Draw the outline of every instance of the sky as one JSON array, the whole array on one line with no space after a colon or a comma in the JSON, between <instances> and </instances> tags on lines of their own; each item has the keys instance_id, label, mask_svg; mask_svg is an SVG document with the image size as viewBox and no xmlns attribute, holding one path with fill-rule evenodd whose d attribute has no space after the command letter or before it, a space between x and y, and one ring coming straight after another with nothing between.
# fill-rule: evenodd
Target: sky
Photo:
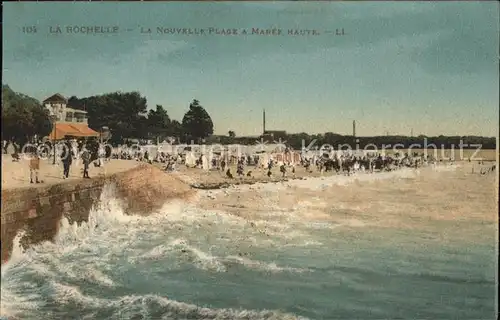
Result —
<instances>
[{"instance_id":1,"label":"sky","mask_svg":"<svg viewBox=\"0 0 500 320\"><path fill-rule=\"evenodd\" d=\"M84 97L118 91L138 91L147 98L149 109L161 104L173 119L181 120L193 99L198 99L211 116L216 134L226 134L231 129L237 136L262 134L262 109L266 109L266 129L292 132L352 134L352 121L356 119L356 135L361 136L392 134L413 135L498 135L499 99L499 31L497 2L148 2L4 2L3 7L3 82L15 90L42 100L57 92L67 96ZM237 29L238 35L203 35L157 34L156 27L203 29ZM67 26L87 26L118 27L117 33L85 34L67 33ZM281 35L251 35L252 28L283 30ZM288 29L315 30L316 35L288 35ZM343 35L335 35L336 29L345 31ZM36 32L27 32L34 25ZM58 25L62 32L56 33Z\"/></svg>"}]
</instances>

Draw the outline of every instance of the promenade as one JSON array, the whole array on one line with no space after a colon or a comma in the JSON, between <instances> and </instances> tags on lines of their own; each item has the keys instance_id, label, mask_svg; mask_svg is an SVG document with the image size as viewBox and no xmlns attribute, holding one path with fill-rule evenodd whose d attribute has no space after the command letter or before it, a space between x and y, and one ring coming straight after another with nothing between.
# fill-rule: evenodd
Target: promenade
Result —
<instances>
[{"instance_id":1,"label":"promenade","mask_svg":"<svg viewBox=\"0 0 500 320\"><path fill-rule=\"evenodd\" d=\"M3 155L2 160L2 190L17 188L40 186L60 183L65 181L83 179L83 165L81 161L74 161L71 167L68 179L63 179L63 167L61 163L52 164L52 160L40 160L39 180L43 182L39 184L30 184L30 179L29 160L21 158L20 162L13 162L10 155ZM89 170L89 174L90 178L113 174L129 170L141 164L136 161L112 159L100 167L95 167L92 163Z\"/></svg>"}]
</instances>

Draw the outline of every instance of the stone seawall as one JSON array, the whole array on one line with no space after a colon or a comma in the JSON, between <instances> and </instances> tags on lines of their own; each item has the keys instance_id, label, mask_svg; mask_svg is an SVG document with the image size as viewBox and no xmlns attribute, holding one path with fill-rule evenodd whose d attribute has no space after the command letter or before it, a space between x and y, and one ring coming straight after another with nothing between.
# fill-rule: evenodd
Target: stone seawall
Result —
<instances>
[{"instance_id":1,"label":"stone seawall","mask_svg":"<svg viewBox=\"0 0 500 320\"><path fill-rule=\"evenodd\" d=\"M134 169L105 177L101 177L85 180L75 180L52 185L18 189L2 190L1 219L1 250L2 264L8 260L13 246L13 240L20 230L25 230L25 236L20 240L23 247L42 242L53 240L58 231L61 218L66 217L70 223L80 223L88 220L89 212L98 202L103 189L106 184L113 184L116 188L116 196L123 200L125 212L129 214L148 214L158 209L169 199L190 197L194 192L187 184L170 175L150 165L142 165Z\"/></svg>"}]
</instances>

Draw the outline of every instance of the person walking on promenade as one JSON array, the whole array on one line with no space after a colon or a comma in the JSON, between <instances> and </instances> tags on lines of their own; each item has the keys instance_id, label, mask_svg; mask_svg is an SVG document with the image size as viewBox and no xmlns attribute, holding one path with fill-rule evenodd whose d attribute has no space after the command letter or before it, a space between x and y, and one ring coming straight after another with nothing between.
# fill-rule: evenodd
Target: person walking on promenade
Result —
<instances>
[{"instance_id":1,"label":"person walking on promenade","mask_svg":"<svg viewBox=\"0 0 500 320\"><path fill-rule=\"evenodd\" d=\"M66 142L64 146L63 152L61 156L61 158L63 165L64 170L63 173L63 178L65 179L69 177L70 168L72 163L73 158L72 147L69 142Z\"/></svg>"},{"instance_id":2,"label":"person walking on promenade","mask_svg":"<svg viewBox=\"0 0 500 320\"><path fill-rule=\"evenodd\" d=\"M83 174L83 178L90 178L88 174L89 167L91 158L90 152L86 149L85 148L82 154L82 158L84 167Z\"/></svg>"}]
</instances>

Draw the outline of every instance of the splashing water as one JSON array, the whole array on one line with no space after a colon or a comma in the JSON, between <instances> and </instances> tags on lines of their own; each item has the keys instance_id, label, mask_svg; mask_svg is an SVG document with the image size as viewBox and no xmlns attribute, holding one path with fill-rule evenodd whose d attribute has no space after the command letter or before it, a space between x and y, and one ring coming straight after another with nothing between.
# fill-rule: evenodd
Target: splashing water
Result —
<instances>
[{"instance_id":1,"label":"splashing water","mask_svg":"<svg viewBox=\"0 0 500 320\"><path fill-rule=\"evenodd\" d=\"M55 242L45 242L24 250L19 246L25 232L16 235L11 259L2 267L1 315L28 319L316 319L445 318L454 319L486 318L494 313L494 223L454 220L414 219L443 211L443 200L448 196L457 206L455 217L474 209L487 215L490 194L476 186L485 180L472 180L465 185L459 168L452 171L419 170L290 181L282 184L265 184L230 188L222 192L204 191L192 202L172 201L150 216L126 216L110 185L104 189L98 206L90 212L88 221L76 226L63 217ZM466 192L475 199L475 203L460 197ZM206 209L218 203L229 206ZM445 175L441 183L435 175ZM410 210L412 214L401 214L402 210Z\"/></svg>"}]
</instances>

